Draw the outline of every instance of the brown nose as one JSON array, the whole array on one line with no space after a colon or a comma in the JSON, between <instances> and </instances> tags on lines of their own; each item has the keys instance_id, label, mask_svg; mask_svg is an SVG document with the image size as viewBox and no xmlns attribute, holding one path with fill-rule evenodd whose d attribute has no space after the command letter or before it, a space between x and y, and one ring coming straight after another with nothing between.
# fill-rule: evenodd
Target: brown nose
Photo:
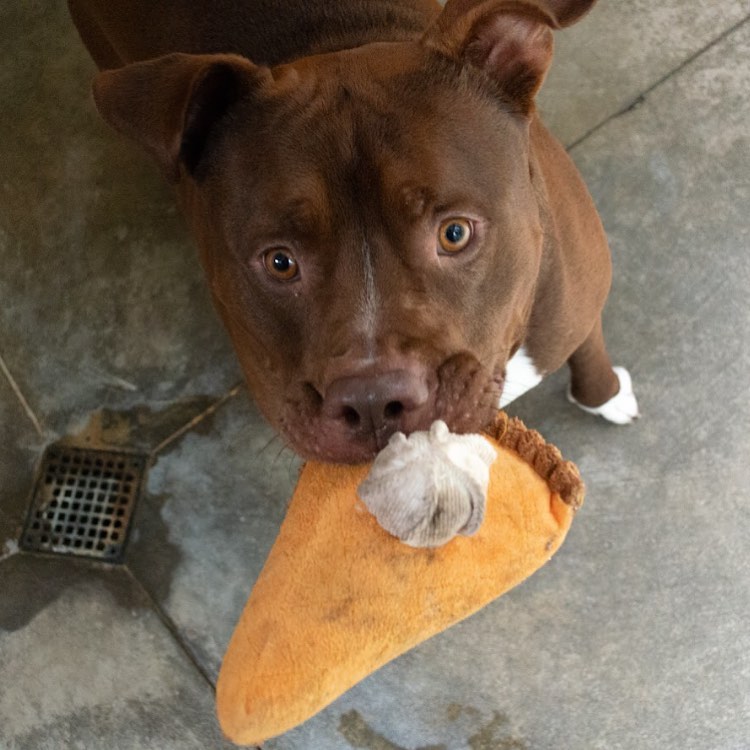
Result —
<instances>
[{"instance_id":1,"label":"brown nose","mask_svg":"<svg viewBox=\"0 0 750 750\"><path fill-rule=\"evenodd\" d=\"M330 384L326 391L323 406L323 413L326 418L333 421L351 433L365 436L374 435L381 447L390 435L397 431L410 432L422 426L422 417L429 399L429 389L425 378L410 370L396 370L375 375L341 377Z\"/></svg>"}]
</instances>

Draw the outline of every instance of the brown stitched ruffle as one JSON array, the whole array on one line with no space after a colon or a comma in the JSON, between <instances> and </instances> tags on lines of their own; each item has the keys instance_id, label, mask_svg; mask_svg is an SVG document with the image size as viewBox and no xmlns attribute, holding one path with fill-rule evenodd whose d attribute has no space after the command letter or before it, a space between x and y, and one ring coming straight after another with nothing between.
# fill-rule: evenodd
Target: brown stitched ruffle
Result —
<instances>
[{"instance_id":1,"label":"brown stitched ruffle","mask_svg":"<svg viewBox=\"0 0 750 750\"><path fill-rule=\"evenodd\" d=\"M527 428L519 418L510 418L504 411L499 411L491 425L486 428L486 433L498 441L502 446L514 451L536 471L547 483L551 491L556 492L565 503L577 510L582 504L585 492L585 486L576 465L564 459L558 449L545 441L541 434L534 430Z\"/></svg>"}]
</instances>

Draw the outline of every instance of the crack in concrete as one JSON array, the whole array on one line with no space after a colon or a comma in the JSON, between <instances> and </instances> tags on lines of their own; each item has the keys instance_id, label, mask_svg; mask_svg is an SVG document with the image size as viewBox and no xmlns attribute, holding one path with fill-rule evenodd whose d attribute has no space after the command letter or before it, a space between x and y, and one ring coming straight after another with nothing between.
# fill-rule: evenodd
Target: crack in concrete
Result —
<instances>
[{"instance_id":1,"label":"crack in concrete","mask_svg":"<svg viewBox=\"0 0 750 750\"><path fill-rule=\"evenodd\" d=\"M613 121L630 112L640 107L656 89L686 68L699 58L733 34L750 21L750 15L748 15L724 31L697 51L690 55L674 68L662 76L641 92L630 102L625 106L606 117L601 121L593 126L565 147L567 152L571 152L593 135Z\"/></svg>"}]
</instances>

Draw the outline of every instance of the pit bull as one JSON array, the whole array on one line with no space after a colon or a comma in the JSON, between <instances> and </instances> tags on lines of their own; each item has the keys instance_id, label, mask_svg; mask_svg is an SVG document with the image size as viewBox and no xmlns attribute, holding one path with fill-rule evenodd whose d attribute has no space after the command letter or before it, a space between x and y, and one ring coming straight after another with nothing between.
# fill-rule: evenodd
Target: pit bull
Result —
<instances>
[{"instance_id":1,"label":"pit bull","mask_svg":"<svg viewBox=\"0 0 750 750\"><path fill-rule=\"evenodd\" d=\"M627 371L612 366L602 335L601 314L610 285L611 261L602 225L581 177L562 147L541 123L533 102L552 59L553 30L573 24L596 0L448 0L444 8L428 0L68 0L72 17L99 70L93 88L96 105L107 123L146 149L172 184L197 245L214 303L233 341L251 391L265 417L300 456L323 461L354 462L370 459L395 431L423 430L439 417L457 432L476 432L497 410L567 362L571 375L569 397L586 410L617 423L629 423L639 413Z\"/></svg>"}]
</instances>

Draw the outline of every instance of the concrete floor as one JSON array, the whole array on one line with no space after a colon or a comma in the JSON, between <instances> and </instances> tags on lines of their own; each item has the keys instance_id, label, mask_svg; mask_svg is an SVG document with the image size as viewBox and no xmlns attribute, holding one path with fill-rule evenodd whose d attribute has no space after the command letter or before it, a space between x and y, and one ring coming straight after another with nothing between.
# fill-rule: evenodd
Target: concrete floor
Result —
<instances>
[{"instance_id":1,"label":"concrete floor","mask_svg":"<svg viewBox=\"0 0 750 750\"><path fill-rule=\"evenodd\" d=\"M266 745L273 750L592 750L747 750L750 746L750 531L747 468L750 457L750 305L750 20L747 0L602 2L582 24L559 35L557 61L542 94L542 110L585 174L611 239L616 277L605 321L610 350L633 373L643 417L635 426L615 429L566 404L562 372L510 407L578 463L588 483L588 497L560 554L533 578L473 617L381 669L304 726ZM194 254L170 194L149 162L99 123L88 93L93 69L60 0L0 5L0 133L0 639L0 749L225 748L213 716L213 685L225 644L277 530L297 472L297 460L280 449L237 383L242 380L229 344L211 309ZM93 446L123 446L151 454L153 463L123 567L19 553L17 539L41 450L62 435Z\"/></svg>"}]
</instances>

